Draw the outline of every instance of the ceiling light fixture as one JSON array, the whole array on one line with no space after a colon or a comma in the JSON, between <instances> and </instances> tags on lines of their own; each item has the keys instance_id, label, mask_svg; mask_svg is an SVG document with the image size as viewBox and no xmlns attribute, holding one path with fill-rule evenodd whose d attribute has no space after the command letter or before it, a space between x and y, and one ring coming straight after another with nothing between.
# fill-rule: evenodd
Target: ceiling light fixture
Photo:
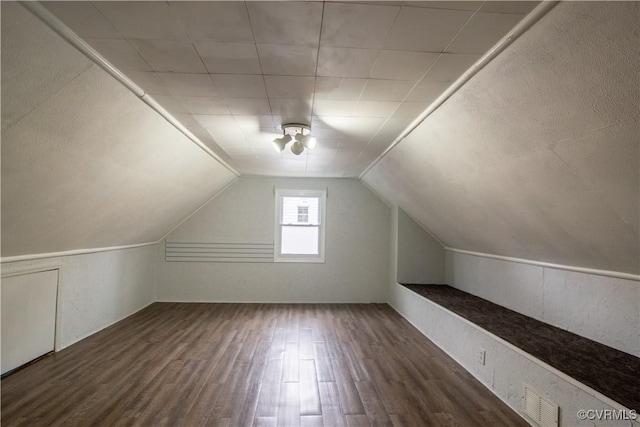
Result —
<instances>
[{"instance_id":1,"label":"ceiling light fixture","mask_svg":"<svg viewBox=\"0 0 640 427\"><path fill-rule=\"evenodd\" d=\"M303 152L305 148L312 149L316 146L316 138L311 135L310 127L302 124L293 123L291 124L284 124L281 126L284 136L273 140L273 144L278 152L282 152L290 141L295 140L291 145L290 149L295 155L299 155Z\"/></svg>"}]
</instances>

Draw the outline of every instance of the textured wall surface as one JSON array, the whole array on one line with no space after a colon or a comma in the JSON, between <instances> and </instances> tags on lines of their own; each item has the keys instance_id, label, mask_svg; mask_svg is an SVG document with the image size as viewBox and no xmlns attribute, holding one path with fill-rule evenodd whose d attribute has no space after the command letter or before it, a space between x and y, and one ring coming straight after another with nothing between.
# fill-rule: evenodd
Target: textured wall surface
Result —
<instances>
[{"instance_id":1,"label":"textured wall surface","mask_svg":"<svg viewBox=\"0 0 640 427\"><path fill-rule=\"evenodd\" d=\"M640 2L562 2L466 84L363 177L364 181L389 202L396 204L439 238L446 246L479 252L636 274L640 272L640 117L639 113L640 91L638 80L640 35L638 21Z\"/></svg>"},{"instance_id":2,"label":"textured wall surface","mask_svg":"<svg viewBox=\"0 0 640 427\"><path fill-rule=\"evenodd\" d=\"M600 276L468 255L446 251L447 283L457 288L534 318L636 356L640 357L640 282Z\"/></svg>"},{"instance_id":3,"label":"textured wall surface","mask_svg":"<svg viewBox=\"0 0 640 427\"><path fill-rule=\"evenodd\" d=\"M324 263L221 263L199 262L164 262L164 245L159 245L157 266L157 298L161 301L298 302L385 302L389 273L389 237L390 209L356 179L318 179L246 178L242 177L168 236L168 241L207 242L225 241L273 243L275 224L274 188L293 189L328 190L326 210L326 247Z\"/></svg>"},{"instance_id":4,"label":"textured wall surface","mask_svg":"<svg viewBox=\"0 0 640 427\"><path fill-rule=\"evenodd\" d=\"M396 285L392 290L390 303L396 310L486 386L516 411L520 411L522 406L522 387L525 382L537 390L560 407L559 426L582 427L595 426L595 421L577 419L577 411L581 409L600 410L622 409L619 405L615 406L609 401L604 401L577 385L566 377L548 369L499 340L457 316L400 285ZM628 426L637 427L640 423L628 421L604 421L597 421L597 426ZM479 347L486 351L485 366L478 363L476 356Z\"/></svg>"},{"instance_id":5,"label":"textured wall surface","mask_svg":"<svg viewBox=\"0 0 640 427\"><path fill-rule=\"evenodd\" d=\"M52 258L3 263L1 267L3 275L24 274L30 272L58 269L58 280L55 341L56 351L68 346L132 314L151 303L155 300L154 277L154 264L155 245L142 247Z\"/></svg>"},{"instance_id":6,"label":"textured wall surface","mask_svg":"<svg viewBox=\"0 0 640 427\"><path fill-rule=\"evenodd\" d=\"M63 348L104 328L154 302L153 266L155 246L144 247L64 257L60 271L58 317L59 315L59 328L56 333L58 348Z\"/></svg>"},{"instance_id":7,"label":"textured wall surface","mask_svg":"<svg viewBox=\"0 0 640 427\"><path fill-rule=\"evenodd\" d=\"M445 254L444 247L410 217L400 209L398 209L398 244L397 277L397 283L420 284L441 284L445 282Z\"/></svg>"},{"instance_id":8,"label":"textured wall surface","mask_svg":"<svg viewBox=\"0 0 640 427\"><path fill-rule=\"evenodd\" d=\"M142 243L156 240L236 177L201 150L145 104L54 33L17 3L2 3L2 257Z\"/></svg>"}]
</instances>

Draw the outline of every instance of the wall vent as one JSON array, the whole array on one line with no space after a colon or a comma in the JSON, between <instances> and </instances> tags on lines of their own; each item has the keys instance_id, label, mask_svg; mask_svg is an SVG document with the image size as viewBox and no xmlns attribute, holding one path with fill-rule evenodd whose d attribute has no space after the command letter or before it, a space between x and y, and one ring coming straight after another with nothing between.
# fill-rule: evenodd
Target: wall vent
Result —
<instances>
[{"instance_id":1,"label":"wall vent","mask_svg":"<svg viewBox=\"0 0 640 427\"><path fill-rule=\"evenodd\" d=\"M174 242L166 241L165 246L165 261L170 262L194 262L253 263L274 263L274 247L273 243L252 243L246 242L242 243L220 242Z\"/></svg>"},{"instance_id":2,"label":"wall vent","mask_svg":"<svg viewBox=\"0 0 640 427\"><path fill-rule=\"evenodd\" d=\"M558 427L558 417L559 409L557 405L545 398L533 388L527 384L524 384L523 399L523 412L536 424L543 427Z\"/></svg>"}]
</instances>

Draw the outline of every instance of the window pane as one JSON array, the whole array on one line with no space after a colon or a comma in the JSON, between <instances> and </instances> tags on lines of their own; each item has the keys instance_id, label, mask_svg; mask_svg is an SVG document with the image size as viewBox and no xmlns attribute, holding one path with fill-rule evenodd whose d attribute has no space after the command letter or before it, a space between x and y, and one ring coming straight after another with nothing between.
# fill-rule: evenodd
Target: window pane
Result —
<instances>
[{"instance_id":1,"label":"window pane","mask_svg":"<svg viewBox=\"0 0 640 427\"><path fill-rule=\"evenodd\" d=\"M308 206L298 206L298 222L301 223L308 223L309 219L308 220L309 215L308 210L309 210Z\"/></svg>"},{"instance_id":2,"label":"window pane","mask_svg":"<svg viewBox=\"0 0 640 427\"><path fill-rule=\"evenodd\" d=\"M319 255L319 234L319 227L308 227L282 226L281 253L283 254L312 255Z\"/></svg>"},{"instance_id":3,"label":"window pane","mask_svg":"<svg viewBox=\"0 0 640 427\"><path fill-rule=\"evenodd\" d=\"M281 224L303 224L318 225L320 224L319 211L319 197L293 197L285 196L282 200ZM304 211L306 208L307 215L299 215L299 212Z\"/></svg>"}]
</instances>

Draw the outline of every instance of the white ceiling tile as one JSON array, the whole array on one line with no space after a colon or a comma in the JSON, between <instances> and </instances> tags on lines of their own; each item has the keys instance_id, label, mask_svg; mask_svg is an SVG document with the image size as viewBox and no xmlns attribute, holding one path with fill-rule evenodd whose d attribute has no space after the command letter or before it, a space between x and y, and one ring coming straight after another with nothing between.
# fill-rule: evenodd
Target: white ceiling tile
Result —
<instances>
[{"instance_id":1,"label":"white ceiling tile","mask_svg":"<svg viewBox=\"0 0 640 427\"><path fill-rule=\"evenodd\" d=\"M157 40L130 40L130 42L151 67L154 71L163 72L205 73L206 70L192 44L187 41Z\"/></svg>"},{"instance_id":2,"label":"white ceiling tile","mask_svg":"<svg viewBox=\"0 0 640 427\"><path fill-rule=\"evenodd\" d=\"M266 98L267 95L262 75L244 75L222 74L213 74L213 79L220 92L224 98Z\"/></svg>"},{"instance_id":3,"label":"white ceiling tile","mask_svg":"<svg viewBox=\"0 0 640 427\"><path fill-rule=\"evenodd\" d=\"M117 68L124 71L130 70L145 71L151 71L151 68L140 55L126 40L108 39L87 39L86 41L112 64Z\"/></svg>"},{"instance_id":4,"label":"white ceiling tile","mask_svg":"<svg viewBox=\"0 0 640 427\"><path fill-rule=\"evenodd\" d=\"M229 109L223 100L218 97L184 97L180 97L182 102L191 114L208 115L229 115L230 113Z\"/></svg>"},{"instance_id":5,"label":"white ceiling tile","mask_svg":"<svg viewBox=\"0 0 640 427\"><path fill-rule=\"evenodd\" d=\"M322 28L321 46L343 47L381 48L388 33L400 8L391 6L339 3L327 3L325 7Z\"/></svg>"},{"instance_id":6,"label":"white ceiling tile","mask_svg":"<svg viewBox=\"0 0 640 427\"><path fill-rule=\"evenodd\" d=\"M186 40L187 36L186 31L179 21L175 18L166 2L143 1L119 2L106 1L92 3L124 37L129 39Z\"/></svg>"},{"instance_id":7,"label":"white ceiling tile","mask_svg":"<svg viewBox=\"0 0 640 427\"><path fill-rule=\"evenodd\" d=\"M325 121L325 117L322 117L314 115L311 123L312 133L319 138L328 139L332 141L337 144L344 136L341 132L333 127ZM334 118L329 120L336 120Z\"/></svg>"},{"instance_id":8,"label":"white ceiling tile","mask_svg":"<svg viewBox=\"0 0 640 427\"><path fill-rule=\"evenodd\" d=\"M353 117L365 117L369 118L374 117L376 118L381 117L390 117L398 108L402 104L399 102L389 102L367 101L358 101L353 111Z\"/></svg>"},{"instance_id":9,"label":"white ceiling tile","mask_svg":"<svg viewBox=\"0 0 640 427\"><path fill-rule=\"evenodd\" d=\"M266 115L271 114L271 107L267 98L224 98L230 110L233 115Z\"/></svg>"},{"instance_id":10,"label":"white ceiling tile","mask_svg":"<svg viewBox=\"0 0 640 427\"><path fill-rule=\"evenodd\" d=\"M220 93L214 84L210 75L206 74L167 73L156 73L157 75L171 91L174 95L181 96L191 96L196 97L200 96L215 97L219 97Z\"/></svg>"},{"instance_id":11,"label":"white ceiling tile","mask_svg":"<svg viewBox=\"0 0 640 427\"><path fill-rule=\"evenodd\" d=\"M482 55L466 54L442 54L430 70L428 74L424 77L423 81L450 82L454 81L474 64Z\"/></svg>"},{"instance_id":12,"label":"white ceiling tile","mask_svg":"<svg viewBox=\"0 0 640 427\"><path fill-rule=\"evenodd\" d=\"M409 126L413 119L414 118L403 118L393 117L386 121L376 134L367 147L367 151L373 151L372 154L378 155L385 149Z\"/></svg>"},{"instance_id":13,"label":"white ceiling tile","mask_svg":"<svg viewBox=\"0 0 640 427\"><path fill-rule=\"evenodd\" d=\"M365 79L345 78L333 77L316 77L315 88L315 99L342 100L358 100L367 80Z\"/></svg>"},{"instance_id":14,"label":"white ceiling tile","mask_svg":"<svg viewBox=\"0 0 640 427\"><path fill-rule=\"evenodd\" d=\"M261 1L259 2L246 2L256 43L263 44L310 45L318 45L322 15L322 4L318 2L278 2Z\"/></svg>"},{"instance_id":15,"label":"white ceiling tile","mask_svg":"<svg viewBox=\"0 0 640 427\"><path fill-rule=\"evenodd\" d=\"M360 99L367 101L402 101L416 83L411 82L390 80L383 80L369 79L366 84Z\"/></svg>"},{"instance_id":16,"label":"white ceiling tile","mask_svg":"<svg viewBox=\"0 0 640 427\"><path fill-rule=\"evenodd\" d=\"M175 113L171 115L173 115L180 123L186 127L191 131L195 133L199 131L203 131L204 130L200 124L196 121L192 114L180 113ZM207 132L200 132L201 134Z\"/></svg>"},{"instance_id":17,"label":"white ceiling tile","mask_svg":"<svg viewBox=\"0 0 640 427\"><path fill-rule=\"evenodd\" d=\"M403 7L398 16L384 45L387 49L424 51L433 52L441 52L458 32L471 16L473 12L452 10L407 7Z\"/></svg>"},{"instance_id":18,"label":"white ceiling tile","mask_svg":"<svg viewBox=\"0 0 640 427\"><path fill-rule=\"evenodd\" d=\"M126 72L126 75L145 91L146 93L150 94L171 95L171 93L167 87L157 75L156 73L151 72L135 71L131 70Z\"/></svg>"},{"instance_id":19,"label":"white ceiling tile","mask_svg":"<svg viewBox=\"0 0 640 427\"><path fill-rule=\"evenodd\" d=\"M337 116L348 117L352 116L357 101L345 100L331 100L315 99L313 107L313 116Z\"/></svg>"},{"instance_id":20,"label":"white ceiling tile","mask_svg":"<svg viewBox=\"0 0 640 427\"><path fill-rule=\"evenodd\" d=\"M156 101L164 108L171 113L190 113L186 107L178 97L171 95L162 95L159 94L150 96Z\"/></svg>"},{"instance_id":21,"label":"white ceiling tile","mask_svg":"<svg viewBox=\"0 0 640 427\"><path fill-rule=\"evenodd\" d=\"M313 93L315 81L315 77L291 76L281 76L269 75L264 77L268 96L271 98L288 98L292 99L297 98L310 98Z\"/></svg>"},{"instance_id":22,"label":"white ceiling tile","mask_svg":"<svg viewBox=\"0 0 640 427\"><path fill-rule=\"evenodd\" d=\"M208 40L224 42L253 42L253 37L249 20L244 2L228 1L177 1L169 3L172 11L178 18L190 35L193 40Z\"/></svg>"},{"instance_id":23,"label":"white ceiling tile","mask_svg":"<svg viewBox=\"0 0 640 427\"><path fill-rule=\"evenodd\" d=\"M272 142L275 139L281 136L281 133L277 132L276 127L271 129L266 129L259 132L245 134L245 139L248 145L254 148L254 153L259 154L266 155L270 157L277 157L278 155L277 150L274 149Z\"/></svg>"},{"instance_id":24,"label":"white ceiling tile","mask_svg":"<svg viewBox=\"0 0 640 427\"><path fill-rule=\"evenodd\" d=\"M314 76L316 71L317 51L317 47L309 46L280 45L270 44L259 44L257 46L262 68L264 74L283 75Z\"/></svg>"},{"instance_id":25,"label":"white ceiling tile","mask_svg":"<svg viewBox=\"0 0 640 427\"><path fill-rule=\"evenodd\" d=\"M230 115L225 116L221 115L193 115L193 119L201 126L206 129L218 129L219 134L223 134L226 130L230 134L241 132L241 130L236 121L234 117Z\"/></svg>"},{"instance_id":26,"label":"white ceiling tile","mask_svg":"<svg viewBox=\"0 0 640 427\"><path fill-rule=\"evenodd\" d=\"M276 123L278 126L285 123L296 123L309 124L311 119L311 98L305 99L270 99L270 103L273 114L281 120L281 123Z\"/></svg>"},{"instance_id":27,"label":"white ceiling tile","mask_svg":"<svg viewBox=\"0 0 640 427\"><path fill-rule=\"evenodd\" d=\"M485 1L450 1L452 0L446 1L405 1L404 6L419 7L432 8L441 9L462 10L475 11L479 9Z\"/></svg>"},{"instance_id":28,"label":"white ceiling tile","mask_svg":"<svg viewBox=\"0 0 640 427\"><path fill-rule=\"evenodd\" d=\"M255 44L251 43L237 43L206 41L196 41L194 44L207 69L211 73L225 73L248 74L261 74L261 69Z\"/></svg>"},{"instance_id":29,"label":"white ceiling tile","mask_svg":"<svg viewBox=\"0 0 640 427\"><path fill-rule=\"evenodd\" d=\"M439 54L435 53L418 52L386 50L381 50L378 56L371 72L371 78L399 80L409 80L416 81L420 79L429 68L436 60Z\"/></svg>"},{"instance_id":30,"label":"white ceiling tile","mask_svg":"<svg viewBox=\"0 0 640 427\"><path fill-rule=\"evenodd\" d=\"M280 124L275 122L272 115L264 115L260 116L248 115L245 116L241 115L235 115L234 117L238 125L242 130L246 134L255 133L267 129L272 129L277 127Z\"/></svg>"},{"instance_id":31,"label":"white ceiling tile","mask_svg":"<svg viewBox=\"0 0 640 427\"><path fill-rule=\"evenodd\" d=\"M455 53L470 53L483 54L493 46L525 16L499 13L476 13L446 49L446 52Z\"/></svg>"},{"instance_id":32,"label":"white ceiling tile","mask_svg":"<svg viewBox=\"0 0 640 427\"><path fill-rule=\"evenodd\" d=\"M320 47L318 68L317 73L318 76L338 77L353 77L368 78L379 51L375 49L346 48Z\"/></svg>"},{"instance_id":33,"label":"white ceiling tile","mask_svg":"<svg viewBox=\"0 0 640 427\"><path fill-rule=\"evenodd\" d=\"M526 14L532 11L540 2L536 1L486 1L479 10L480 12L484 12L520 14Z\"/></svg>"},{"instance_id":34,"label":"white ceiling tile","mask_svg":"<svg viewBox=\"0 0 640 427\"><path fill-rule=\"evenodd\" d=\"M413 119L419 116L429 105L429 103L421 102L403 102L393 115L394 118L411 118Z\"/></svg>"},{"instance_id":35,"label":"white ceiling tile","mask_svg":"<svg viewBox=\"0 0 640 427\"><path fill-rule=\"evenodd\" d=\"M450 86L451 82L433 82L422 80L418 84L409 94L406 99L406 101L424 102L429 103L435 100L439 96Z\"/></svg>"},{"instance_id":36,"label":"white ceiling tile","mask_svg":"<svg viewBox=\"0 0 640 427\"><path fill-rule=\"evenodd\" d=\"M77 34L84 38L123 38L115 29L93 5L89 2L52 1L42 2L45 7L55 15Z\"/></svg>"},{"instance_id":37,"label":"white ceiling tile","mask_svg":"<svg viewBox=\"0 0 640 427\"><path fill-rule=\"evenodd\" d=\"M243 145L246 145L244 133L241 130L232 116L193 116L197 121L202 124L205 129L215 141L215 142L225 149L229 142L234 143L234 141L242 141Z\"/></svg>"}]
</instances>

